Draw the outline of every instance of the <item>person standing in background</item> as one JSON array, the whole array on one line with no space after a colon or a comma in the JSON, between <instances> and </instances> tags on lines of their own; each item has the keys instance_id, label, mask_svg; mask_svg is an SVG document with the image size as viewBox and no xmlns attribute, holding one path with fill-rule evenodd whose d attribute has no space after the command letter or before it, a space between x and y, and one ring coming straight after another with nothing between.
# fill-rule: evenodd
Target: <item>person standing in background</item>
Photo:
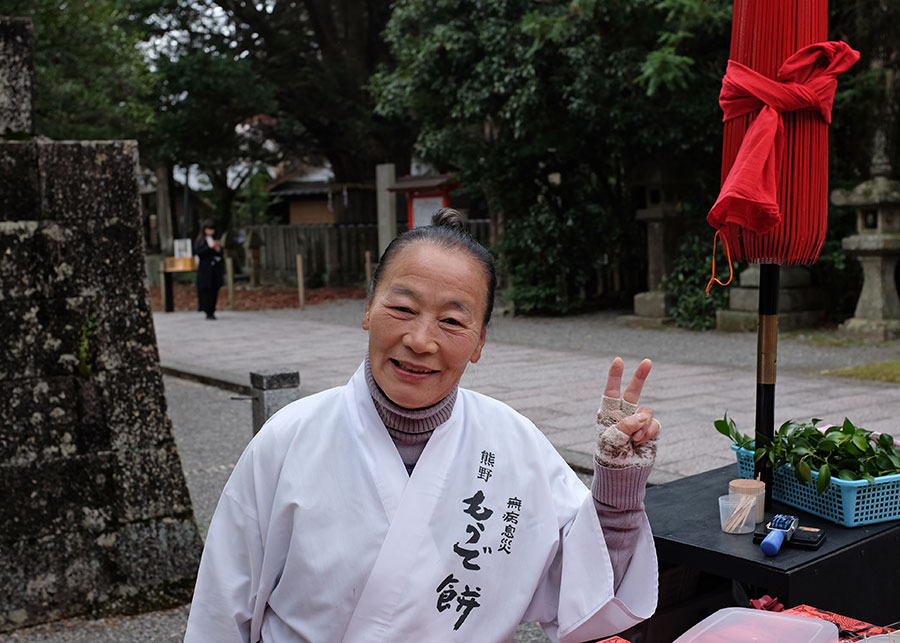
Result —
<instances>
[{"instance_id":1,"label":"person standing in background","mask_svg":"<svg viewBox=\"0 0 900 643\"><path fill-rule=\"evenodd\" d=\"M212 221L207 219L202 222L200 231L194 243L194 254L200 258L197 273L197 281L198 309L204 312L207 320L216 320L215 311L218 293L224 281L224 266L221 242L215 238L215 227Z\"/></svg>"}]
</instances>

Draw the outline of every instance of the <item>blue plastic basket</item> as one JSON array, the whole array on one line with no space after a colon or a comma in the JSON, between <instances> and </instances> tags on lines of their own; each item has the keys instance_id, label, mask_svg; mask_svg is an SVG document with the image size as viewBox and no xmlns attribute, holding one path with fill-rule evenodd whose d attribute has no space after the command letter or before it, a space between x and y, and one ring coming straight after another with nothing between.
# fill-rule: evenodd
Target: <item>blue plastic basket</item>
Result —
<instances>
[{"instance_id":1,"label":"blue plastic basket","mask_svg":"<svg viewBox=\"0 0 900 643\"><path fill-rule=\"evenodd\" d=\"M811 471L812 483L799 482L792 467L784 465L773 472L772 489L773 498L844 526L851 527L900 519L900 474L876 477L873 484L865 480L845 481L832 476L829 488L820 496L816 490L817 471ZM753 451L732 445L732 449L736 452L740 478L754 478Z\"/></svg>"}]
</instances>

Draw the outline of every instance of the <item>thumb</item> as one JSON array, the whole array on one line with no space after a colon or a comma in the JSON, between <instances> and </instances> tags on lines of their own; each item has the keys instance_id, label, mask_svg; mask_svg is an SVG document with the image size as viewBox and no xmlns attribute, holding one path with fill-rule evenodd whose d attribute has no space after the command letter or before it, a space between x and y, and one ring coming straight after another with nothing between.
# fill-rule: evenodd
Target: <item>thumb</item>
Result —
<instances>
[{"instance_id":1,"label":"thumb","mask_svg":"<svg viewBox=\"0 0 900 643\"><path fill-rule=\"evenodd\" d=\"M653 413L645 410L641 410L634 414L617 421L616 428L624 434L631 436L648 425L653 420Z\"/></svg>"}]
</instances>

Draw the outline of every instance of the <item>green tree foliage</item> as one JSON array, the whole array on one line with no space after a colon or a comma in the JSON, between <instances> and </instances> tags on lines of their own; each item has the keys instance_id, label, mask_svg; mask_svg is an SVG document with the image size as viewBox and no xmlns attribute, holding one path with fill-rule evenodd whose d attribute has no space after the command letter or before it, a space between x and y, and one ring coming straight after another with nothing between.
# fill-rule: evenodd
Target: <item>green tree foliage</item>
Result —
<instances>
[{"instance_id":1,"label":"green tree foliage","mask_svg":"<svg viewBox=\"0 0 900 643\"><path fill-rule=\"evenodd\" d=\"M712 235L705 232L688 232L682 239L670 273L666 278L664 286L667 293L673 297L675 304L670 312L677 326L692 330L707 330L715 327L716 323L715 311L724 308L727 303L727 289L714 284L708 297L704 291L712 275ZM727 281L729 272L726 258L720 248L717 258L717 278L723 282ZM734 265L735 279L739 266Z\"/></svg>"},{"instance_id":2,"label":"green tree foliage","mask_svg":"<svg viewBox=\"0 0 900 643\"><path fill-rule=\"evenodd\" d=\"M640 181L636 173L661 163L679 168L689 193L705 193L711 168L718 162L717 82L706 71L715 65L718 78L724 66L727 31L724 21L699 17L694 25L702 35L670 43L672 55L693 55L698 60L678 83L647 65L671 12L651 1L609 2L535 3L524 0L399 0L385 33L397 64L374 76L372 86L382 115L413 119L419 127L416 151L439 167L456 171L466 184L481 186L502 241L500 250L518 309L567 311L577 307L585 290L589 293L600 262L621 260L630 275L639 274L644 249L630 199L630 186ZM697 5L721 4L695 0Z\"/></svg>"},{"instance_id":3,"label":"green tree foliage","mask_svg":"<svg viewBox=\"0 0 900 643\"><path fill-rule=\"evenodd\" d=\"M691 47L691 41L713 38L716 42L714 46L720 46L723 27L729 24L731 16L731 3L699 0L662 0L655 6L658 10L666 12L665 25L659 35L656 48L650 51L642 65L638 81L647 85L647 94L653 96L661 86L671 90L686 89L693 84L698 73L707 78L715 78L721 71L718 67L719 62L716 58L703 60L696 58L711 44L701 42L698 48Z\"/></svg>"},{"instance_id":4,"label":"green tree foliage","mask_svg":"<svg viewBox=\"0 0 900 643\"><path fill-rule=\"evenodd\" d=\"M387 120L373 114L373 101L365 88L374 67L390 58L381 34L390 12L390 0L367 0L350 3L327 0L269 0L262 2L235 2L231 0L134 0L132 9L157 36L161 56L184 47L185 43L205 54L242 61L253 80L243 85L243 101L259 100L256 113L263 112L276 118L277 124L269 133L285 153L298 159L327 158L338 181L371 180L375 163L397 161L403 170L408 164L412 134L405 120Z\"/></svg>"},{"instance_id":5,"label":"green tree foliage","mask_svg":"<svg viewBox=\"0 0 900 643\"><path fill-rule=\"evenodd\" d=\"M876 129L880 129L884 137L885 150L892 165L894 177L900 173L900 74L900 41L897 37L896 26L900 21L900 2L860 2L856 0L830 0L829 38L846 41L861 53L861 59L854 67L840 76L835 98L830 136L830 180L834 186L851 187L869 178Z\"/></svg>"},{"instance_id":6,"label":"green tree foliage","mask_svg":"<svg viewBox=\"0 0 900 643\"><path fill-rule=\"evenodd\" d=\"M604 238L603 231L614 231L608 207L583 200L593 191L588 187L600 180L588 163L568 168L565 187L554 178L562 173L548 172L545 166L543 176L537 175L534 180L538 185L535 203L528 207L527 216L508 216L504 235L499 246L511 285L506 294L521 312L546 311L566 313L584 306L586 293L598 291L598 272L605 257L600 250L615 247L613 240Z\"/></svg>"},{"instance_id":7,"label":"green tree foliage","mask_svg":"<svg viewBox=\"0 0 900 643\"><path fill-rule=\"evenodd\" d=\"M174 58L161 58L156 61L159 81L157 86L158 100L159 147L163 155L186 164L200 164L205 168L230 165L241 152L250 152L249 146L236 128L245 121L272 106L268 87L257 82L249 61L195 48L182 51Z\"/></svg>"},{"instance_id":8,"label":"green tree foliage","mask_svg":"<svg viewBox=\"0 0 900 643\"><path fill-rule=\"evenodd\" d=\"M266 173L261 171L253 174L238 193L238 202L236 208L236 224L241 225L254 225L270 223L278 223L277 218L268 214L269 207L281 201L277 197L273 198L267 189L267 185L271 181L271 177Z\"/></svg>"},{"instance_id":9,"label":"green tree foliage","mask_svg":"<svg viewBox=\"0 0 900 643\"><path fill-rule=\"evenodd\" d=\"M159 80L157 89L159 100L155 144L159 158L183 165L196 165L210 180L215 217L223 231L231 228L235 195L262 163L278 161L280 153L268 140L271 129L267 112L274 110L273 88L257 79L250 60L187 45L180 48L172 58L160 57L156 62Z\"/></svg>"},{"instance_id":10,"label":"green tree foliage","mask_svg":"<svg viewBox=\"0 0 900 643\"><path fill-rule=\"evenodd\" d=\"M152 95L153 78L136 45L142 33L134 30L115 0L68 0L63 3L56 0L0 0L0 15L27 17L33 21L35 86L33 100L35 133L57 139L98 139L143 138L151 128L153 118Z\"/></svg>"}]
</instances>

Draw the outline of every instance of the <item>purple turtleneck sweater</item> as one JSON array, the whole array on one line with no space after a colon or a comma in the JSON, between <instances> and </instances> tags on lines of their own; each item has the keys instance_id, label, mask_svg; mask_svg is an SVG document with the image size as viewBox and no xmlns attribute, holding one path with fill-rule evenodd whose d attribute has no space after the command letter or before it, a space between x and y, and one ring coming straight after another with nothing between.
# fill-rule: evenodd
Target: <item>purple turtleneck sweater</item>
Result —
<instances>
[{"instance_id":1,"label":"purple turtleneck sweater","mask_svg":"<svg viewBox=\"0 0 900 643\"><path fill-rule=\"evenodd\" d=\"M600 465L595 459L591 492L603 532L613 569L615 590L617 588L629 565L637 544L636 536L643 518L643 503L647 480L652 468L636 466L621 468L611 468ZM411 410L398 406L388 399L375 382L367 355L365 363L366 380L377 412L394 442L409 473L411 474L433 431L450 418L458 393L456 386L448 395L435 405L422 409Z\"/></svg>"}]
</instances>

